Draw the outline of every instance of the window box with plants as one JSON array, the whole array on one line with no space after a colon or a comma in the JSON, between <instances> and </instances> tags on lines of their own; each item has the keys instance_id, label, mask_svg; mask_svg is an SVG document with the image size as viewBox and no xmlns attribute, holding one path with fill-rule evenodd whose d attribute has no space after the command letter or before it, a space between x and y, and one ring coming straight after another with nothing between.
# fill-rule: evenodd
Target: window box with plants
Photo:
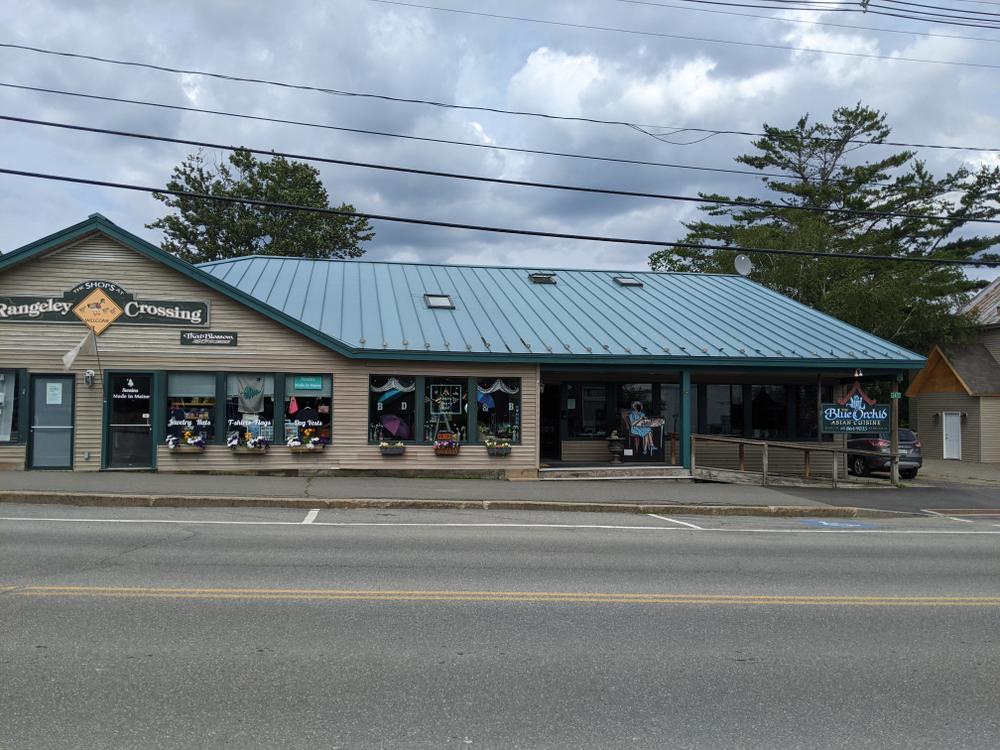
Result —
<instances>
[{"instance_id":1,"label":"window box with plants","mask_svg":"<svg viewBox=\"0 0 1000 750\"><path fill-rule=\"evenodd\" d=\"M512 450L510 442L506 440L489 438L484 441L488 456L502 457L509 456Z\"/></svg>"},{"instance_id":2,"label":"window box with plants","mask_svg":"<svg viewBox=\"0 0 1000 750\"><path fill-rule=\"evenodd\" d=\"M394 443L384 441L379 443L379 447L380 453L384 456L397 456L405 454L405 445L401 440Z\"/></svg>"},{"instance_id":3,"label":"window box with plants","mask_svg":"<svg viewBox=\"0 0 1000 750\"><path fill-rule=\"evenodd\" d=\"M439 438L433 443L435 455L440 456L458 456L460 448L460 442L453 437L449 438Z\"/></svg>"},{"instance_id":4,"label":"window box with plants","mask_svg":"<svg viewBox=\"0 0 1000 750\"><path fill-rule=\"evenodd\" d=\"M169 451L173 453L184 454L188 453L195 454L199 454L204 452L206 443L202 435L195 435L189 430L184 432L180 438L172 434L166 438L165 444Z\"/></svg>"},{"instance_id":5,"label":"window box with plants","mask_svg":"<svg viewBox=\"0 0 1000 750\"><path fill-rule=\"evenodd\" d=\"M302 429L301 435L295 435L289 438L286 444L290 452L295 453L318 453L322 452L327 444L327 441L322 437L316 434L315 429L311 428Z\"/></svg>"},{"instance_id":6,"label":"window box with plants","mask_svg":"<svg viewBox=\"0 0 1000 750\"><path fill-rule=\"evenodd\" d=\"M262 454L266 452L270 444L266 438L258 436L254 436L249 432L241 433L235 432L228 437L227 445L234 453L241 454Z\"/></svg>"}]
</instances>

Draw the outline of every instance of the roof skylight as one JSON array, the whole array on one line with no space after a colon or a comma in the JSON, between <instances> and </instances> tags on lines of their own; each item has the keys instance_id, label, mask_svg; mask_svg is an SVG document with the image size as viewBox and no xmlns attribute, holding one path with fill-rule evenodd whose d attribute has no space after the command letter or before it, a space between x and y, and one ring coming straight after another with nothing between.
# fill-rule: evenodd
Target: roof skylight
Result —
<instances>
[{"instance_id":1,"label":"roof skylight","mask_svg":"<svg viewBox=\"0 0 1000 750\"><path fill-rule=\"evenodd\" d=\"M432 294L428 293L424 295L425 304L428 308L435 309L455 309L455 306L450 295L446 294Z\"/></svg>"},{"instance_id":2,"label":"roof skylight","mask_svg":"<svg viewBox=\"0 0 1000 750\"><path fill-rule=\"evenodd\" d=\"M615 283L624 287L643 287L644 283L639 279L633 277L621 276L615 276L614 279Z\"/></svg>"},{"instance_id":3,"label":"roof skylight","mask_svg":"<svg viewBox=\"0 0 1000 750\"><path fill-rule=\"evenodd\" d=\"M555 273L546 271L537 271L535 272L531 272L528 276L532 283L539 284L555 284L556 280Z\"/></svg>"}]
</instances>

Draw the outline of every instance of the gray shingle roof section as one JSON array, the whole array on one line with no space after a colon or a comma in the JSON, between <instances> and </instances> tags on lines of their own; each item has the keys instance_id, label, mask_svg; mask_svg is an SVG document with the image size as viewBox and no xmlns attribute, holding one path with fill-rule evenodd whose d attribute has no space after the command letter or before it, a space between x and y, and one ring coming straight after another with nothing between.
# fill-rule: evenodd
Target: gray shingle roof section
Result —
<instances>
[{"instance_id":1,"label":"gray shingle roof section","mask_svg":"<svg viewBox=\"0 0 1000 750\"><path fill-rule=\"evenodd\" d=\"M199 268L356 350L516 356L520 359L560 359L644 358L801 364L843 361L909 367L920 367L925 358L800 304L741 276L604 270L555 270L557 284L534 284L529 278L530 268L422 264L351 260L325 260L254 256L202 264ZM450 294L456 309L428 309L423 294ZM613 281L617 274L639 279L644 286L624 287Z\"/></svg>"},{"instance_id":2,"label":"gray shingle roof section","mask_svg":"<svg viewBox=\"0 0 1000 750\"><path fill-rule=\"evenodd\" d=\"M981 343L970 343L972 344L943 347L942 351L961 378L969 387L975 395L991 395L1000 394L1000 365L985 346Z\"/></svg>"}]
</instances>

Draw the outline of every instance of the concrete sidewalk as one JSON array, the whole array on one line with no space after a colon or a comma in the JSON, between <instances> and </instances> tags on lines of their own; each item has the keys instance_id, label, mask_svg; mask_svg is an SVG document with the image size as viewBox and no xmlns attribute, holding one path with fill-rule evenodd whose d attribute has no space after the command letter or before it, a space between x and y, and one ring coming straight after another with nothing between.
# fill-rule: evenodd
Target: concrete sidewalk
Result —
<instances>
[{"instance_id":1,"label":"concrete sidewalk","mask_svg":"<svg viewBox=\"0 0 1000 750\"><path fill-rule=\"evenodd\" d=\"M919 480L930 483L938 482L942 483L1000 487L1000 464L994 463L980 463L951 460L925 459L918 475Z\"/></svg>"},{"instance_id":2,"label":"concrete sidewalk","mask_svg":"<svg viewBox=\"0 0 1000 750\"><path fill-rule=\"evenodd\" d=\"M718 515L847 517L880 517L911 514L911 509L868 501L887 492L866 490L850 492L816 490L814 495L802 490L702 483L681 483L659 480L624 480L574 482L426 479L375 477L293 477L110 472L96 473L0 471L0 503L60 504L86 506L189 507L402 508L441 509L520 510Z\"/></svg>"},{"instance_id":3,"label":"concrete sidewalk","mask_svg":"<svg viewBox=\"0 0 1000 750\"><path fill-rule=\"evenodd\" d=\"M163 496L214 496L246 499L287 498L332 500L337 499L364 499L502 501L577 503L697 504L759 506L793 505L823 507L829 504L792 496L778 488L700 483L678 483L660 480L560 481L522 481L373 477L296 477L103 472L96 473L0 471L0 491Z\"/></svg>"}]
</instances>

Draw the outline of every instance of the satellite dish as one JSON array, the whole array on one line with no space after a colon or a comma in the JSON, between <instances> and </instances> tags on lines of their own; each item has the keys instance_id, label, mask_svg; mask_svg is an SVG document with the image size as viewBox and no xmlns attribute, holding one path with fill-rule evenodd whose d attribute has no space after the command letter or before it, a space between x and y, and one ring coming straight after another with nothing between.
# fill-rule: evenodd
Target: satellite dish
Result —
<instances>
[{"instance_id":1,"label":"satellite dish","mask_svg":"<svg viewBox=\"0 0 1000 750\"><path fill-rule=\"evenodd\" d=\"M740 254L735 259L734 263L736 271L742 276L747 277L752 272L753 268L752 262L750 260L746 255Z\"/></svg>"}]
</instances>

